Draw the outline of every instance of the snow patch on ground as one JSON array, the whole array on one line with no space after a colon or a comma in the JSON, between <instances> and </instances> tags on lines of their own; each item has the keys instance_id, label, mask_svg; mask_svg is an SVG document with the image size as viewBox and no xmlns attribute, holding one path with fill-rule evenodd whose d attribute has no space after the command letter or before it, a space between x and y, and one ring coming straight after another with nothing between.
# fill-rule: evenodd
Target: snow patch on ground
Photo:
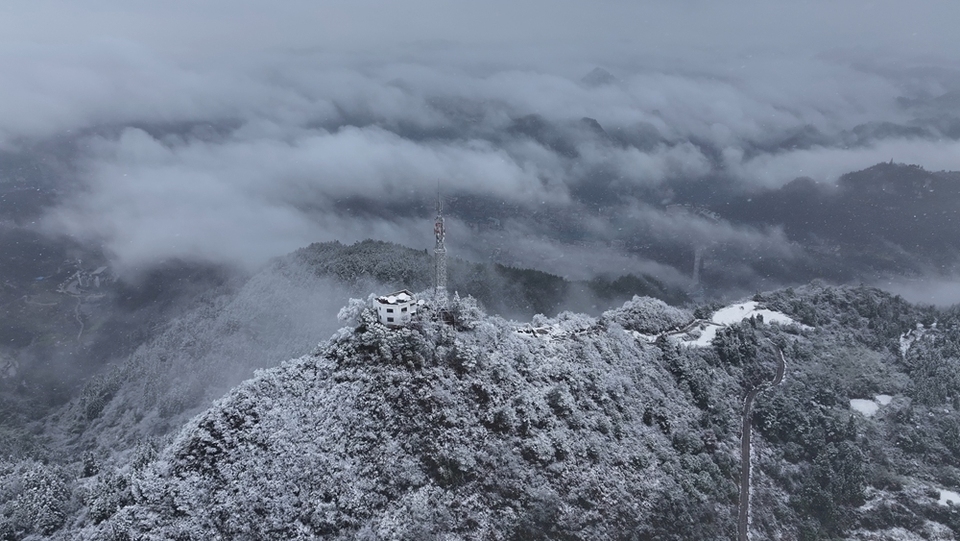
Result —
<instances>
[{"instance_id":1,"label":"snow patch on ground","mask_svg":"<svg viewBox=\"0 0 960 541\"><path fill-rule=\"evenodd\" d=\"M960 506L960 493L948 490L940 489L939 504L945 506L951 503L954 505Z\"/></svg>"},{"instance_id":2,"label":"snow patch on ground","mask_svg":"<svg viewBox=\"0 0 960 541\"><path fill-rule=\"evenodd\" d=\"M874 397L874 399L850 399L850 408L861 413L862 414L867 417L872 417L878 411L880 407L890 404L893 398L891 395L879 394Z\"/></svg>"},{"instance_id":3,"label":"snow patch on ground","mask_svg":"<svg viewBox=\"0 0 960 541\"><path fill-rule=\"evenodd\" d=\"M687 333L681 343L686 346L693 347L709 347L716 335L718 330L722 326L713 322L704 322Z\"/></svg>"},{"instance_id":4,"label":"snow patch on ground","mask_svg":"<svg viewBox=\"0 0 960 541\"><path fill-rule=\"evenodd\" d=\"M568 322L562 321L544 325L537 326L529 325L524 325L516 328L515 332L522 336L536 337L546 341L568 338L572 336L581 335L588 333L592 330L592 321L585 323L577 323L571 324Z\"/></svg>"},{"instance_id":5,"label":"snow patch on ground","mask_svg":"<svg viewBox=\"0 0 960 541\"><path fill-rule=\"evenodd\" d=\"M563 332L559 325L555 324L551 325L537 327L527 326L516 329L517 334L522 335L538 337L549 341L563 334Z\"/></svg>"},{"instance_id":6,"label":"snow patch on ground","mask_svg":"<svg viewBox=\"0 0 960 541\"><path fill-rule=\"evenodd\" d=\"M875 531L868 531L862 529L850 532L848 539L851 541L926 541L928 538L900 527L890 528L890 529Z\"/></svg>"},{"instance_id":7,"label":"snow patch on ground","mask_svg":"<svg viewBox=\"0 0 960 541\"><path fill-rule=\"evenodd\" d=\"M850 399L850 407L867 417L871 417L879 410L879 404L873 400L865 399Z\"/></svg>"},{"instance_id":8,"label":"snow patch on ground","mask_svg":"<svg viewBox=\"0 0 960 541\"><path fill-rule=\"evenodd\" d=\"M799 324L794 320L783 313L765 309L757 309L758 303L753 301L736 304L721 309L715 312L710 320L719 325L729 325L742 321L751 317L762 316L765 323L777 323L782 325ZM801 327L808 328L806 325Z\"/></svg>"},{"instance_id":9,"label":"snow patch on ground","mask_svg":"<svg viewBox=\"0 0 960 541\"><path fill-rule=\"evenodd\" d=\"M915 330L912 330L900 336L899 345L901 356L905 356L914 342L919 339L925 334L926 330L923 324L918 323ZM932 328L936 328L936 323L933 323Z\"/></svg>"},{"instance_id":10,"label":"snow patch on ground","mask_svg":"<svg viewBox=\"0 0 960 541\"><path fill-rule=\"evenodd\" d=\"M651 343L655 342L658 337L657 335L653 335L641 333L637 331L632 331L633 336L637 339L645 341Z\"/></svg>"},{"instance_id":11,"label":"snow patch on ground","mask_svg":"<svg viewBox=\"0 0 960 541\"><path fill-rule=\"evenodd\" d=\"M690 347L709 347L720 328L743 321L749 318L761 316L765 324L776 323L782 325L797 325L807 330L812 327L800 324L785 314L771 310L758 308L758 302L750 301L729 306L720 309L715 312L709 321L704 320L682 334L678 335L680 344Z\"/></svg>"}]
</instances>

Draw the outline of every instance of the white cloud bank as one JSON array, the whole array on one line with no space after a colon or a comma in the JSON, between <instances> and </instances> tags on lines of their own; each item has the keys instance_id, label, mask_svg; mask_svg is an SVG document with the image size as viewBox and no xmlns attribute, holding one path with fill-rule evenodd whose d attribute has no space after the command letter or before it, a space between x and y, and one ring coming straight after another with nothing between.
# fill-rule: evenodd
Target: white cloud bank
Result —
<instances>
[{"instance_id":1,"label":"white cloud bank","mask_svg":"<svg viewBox=\"0 0 960 541\"><path fill-rule=\"evenodd\" d=\"M896 98L924 99L960 86L960 58L951 56L956 8L952 2L936 1L913 7L885 0L780 4L752 0L712 2L495 2L476 6L428 0L402 4L336 1L267 3L259 0L133 4L102 0L67 6L51 0L12 0L0 8L0 148L18 153L40 139L65 138L77 140L79 177L68 198L46 218L47 230L101 240L121 264L132 267L171 257L193 257L250 266L313 240L374 238L413 240L430 215L368 216L345 207L350 200L409 201L430 194L440 179L451 193L486 197L522 207L575 208L577 190L591 190L603 180L623 192L725 174L752 185L777 186L804 175L828 182L842 173L892 159L936 169L960 169L960 146L948 138L883 139L849 149L834 141L860 123L880 121L906 125L916 120ZM712 224L692 224L732 243L776 245L783 234ZM621 201L642 215L636 222L684 236L680 223L655 208ZM578 80L595 66L606 66L618 79L610 85L588 86ZM796 150L776 145L804 129L821 135L823 140ZM531 116L546 125L523 132L515 122ZM606 134L595 133L581 124L582 117L596 118Z\"/></svg>"}]
</instances>

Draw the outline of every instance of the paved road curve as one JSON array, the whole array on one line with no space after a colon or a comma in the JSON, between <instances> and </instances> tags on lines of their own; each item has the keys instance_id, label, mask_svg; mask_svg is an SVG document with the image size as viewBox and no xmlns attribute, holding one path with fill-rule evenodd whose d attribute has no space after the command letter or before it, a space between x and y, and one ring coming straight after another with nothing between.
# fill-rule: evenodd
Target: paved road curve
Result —
<instances>
[{"instance_id":1,"label":"paved road curve","mask_svg":"<svg viewBox=\"0 0 960 541\"><path fill-rule=\"evenodd\" d=\"M738 532L738 541L748 541L748 524L750 497L751 454L751 440L752 418L751 413L754 400L762 391L781 383L785 369L785 362L782 350L778 350L779 355L777 371L775 377L767 385L759 385L750 391L745 398L742 415L740 496L739 503Z\"/></svg>"}]
</instances>

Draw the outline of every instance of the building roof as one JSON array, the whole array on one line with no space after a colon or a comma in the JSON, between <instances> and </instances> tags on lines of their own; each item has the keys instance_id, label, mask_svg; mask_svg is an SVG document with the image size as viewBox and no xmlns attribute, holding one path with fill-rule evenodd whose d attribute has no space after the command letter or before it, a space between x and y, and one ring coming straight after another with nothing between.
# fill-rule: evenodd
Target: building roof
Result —
<instances>
[{"instance_id":1,"label":"building roof","mask_svg":"<svg viewBox=\"0 0 960 541\"><path fill-rule=\"evenodd\" d=\"M402 303L408 303L413 301L413 294L408 290L404 289L387 295L378 297L377 300L380 304L396 305Z\"/></svg>"}]
</instances>

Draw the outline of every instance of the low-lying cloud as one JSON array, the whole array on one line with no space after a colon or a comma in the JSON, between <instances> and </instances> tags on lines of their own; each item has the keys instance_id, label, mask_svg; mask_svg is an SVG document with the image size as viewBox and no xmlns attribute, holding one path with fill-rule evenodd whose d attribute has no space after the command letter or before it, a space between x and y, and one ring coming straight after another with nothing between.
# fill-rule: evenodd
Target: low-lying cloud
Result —
<instances>
[{"instance_id":1,"label":"low-lying cloud","mask_svg":"<svg viewBox=\"0 0 960 541\"><path fill-rule=\"evenodd\" d=\"M959 169L960 141L954 140L891 139L879 141L860 148L817 147L756 156L752 158L744 158L742 152L734 149L724 153L724 164L731 173L744 180L762 186L779 187L798 177L807 177L826 183L832 183L845 173L864 169L874 164L890 161L923 165L926 169L938 171Z\"/></svg>"},{"instance_id":2,"label":"low-lying cloud","mask_svg":"<svg viewBox=\"0 0 960 541\"><path fill-rule=\"evenodd\" d=\"M698 218L669 209L682 198L706 200L713 184L746 191L781 186L801 176L829 184L846 172L893 159L935 169L960 169L960 145L939 99L960 90L960 63L941 49L948 33L935 22L913 43L908 26L919 21L917 13L883 2L851 8L785 6L782 14L759 2L632 7L620 2L604 2L589 14L570 2L553 9L535 2L503 9L529 15L528 25L510 24L485 36L434 2L420 2L411 10L436 8L436 21L448 26L403 40L390 30L359 44L353 38L372 35L383 21L362 25L363 10L345 3L327 7L327 29L338 16L356 35L310 39L295 34L318 15L313 8L295 1L264 18L245 44L234 25L256 12L257 2L232 3L207 36L172 11L129 7L109 17L129 24L110 38L93 40L75 28L59 37L40 29L12 29L0 47L0 148L25 153L38 141L66 137L74 146L78 179L62 187L60 203L45 214L44 230L101 242L121 269L137 269L168 258L193 259L255 268L268 258L317 240L379 238L421 247L430 243L431 202L439 181L448 199L479 202L462 216L465 238L450 241L480 258L490 248L509 260L577 277L615 267L645 269L673 281L690 272L643 246L688 250L699 244L724 246L724 252L748 259L758 252L790 261L804 256L779 229ZM151 19L183 34L182 44L153 32L133 33ZM33 21L52 8L43 2L11 8ZM584 26L567 32L539 23L532 13ZM647 34L631 37L622 17L638 15ZM217 9L181 6L200 21L216 19ZM729 29L756 28L750 36L727 35L709 22L727 22ZM191 57L183 44L220 43ZM585 40L606 21L607 33L593 45ZM574 249L586 245L607 255L595 259ZM466 6L482 30L490 17ZM948 5L935 3L919 11L947 13ZM887 32L885 40L867 38L865 28ZM883 43L898 44L899 54L883 56ZM804 35L785 26L787 17L809 33ZM843 28L837 22L857 19L862 25ZM103 25L81 14L93 30ZM595 66L607 69L582 80Z\"/></svg>"}]
</instances>

